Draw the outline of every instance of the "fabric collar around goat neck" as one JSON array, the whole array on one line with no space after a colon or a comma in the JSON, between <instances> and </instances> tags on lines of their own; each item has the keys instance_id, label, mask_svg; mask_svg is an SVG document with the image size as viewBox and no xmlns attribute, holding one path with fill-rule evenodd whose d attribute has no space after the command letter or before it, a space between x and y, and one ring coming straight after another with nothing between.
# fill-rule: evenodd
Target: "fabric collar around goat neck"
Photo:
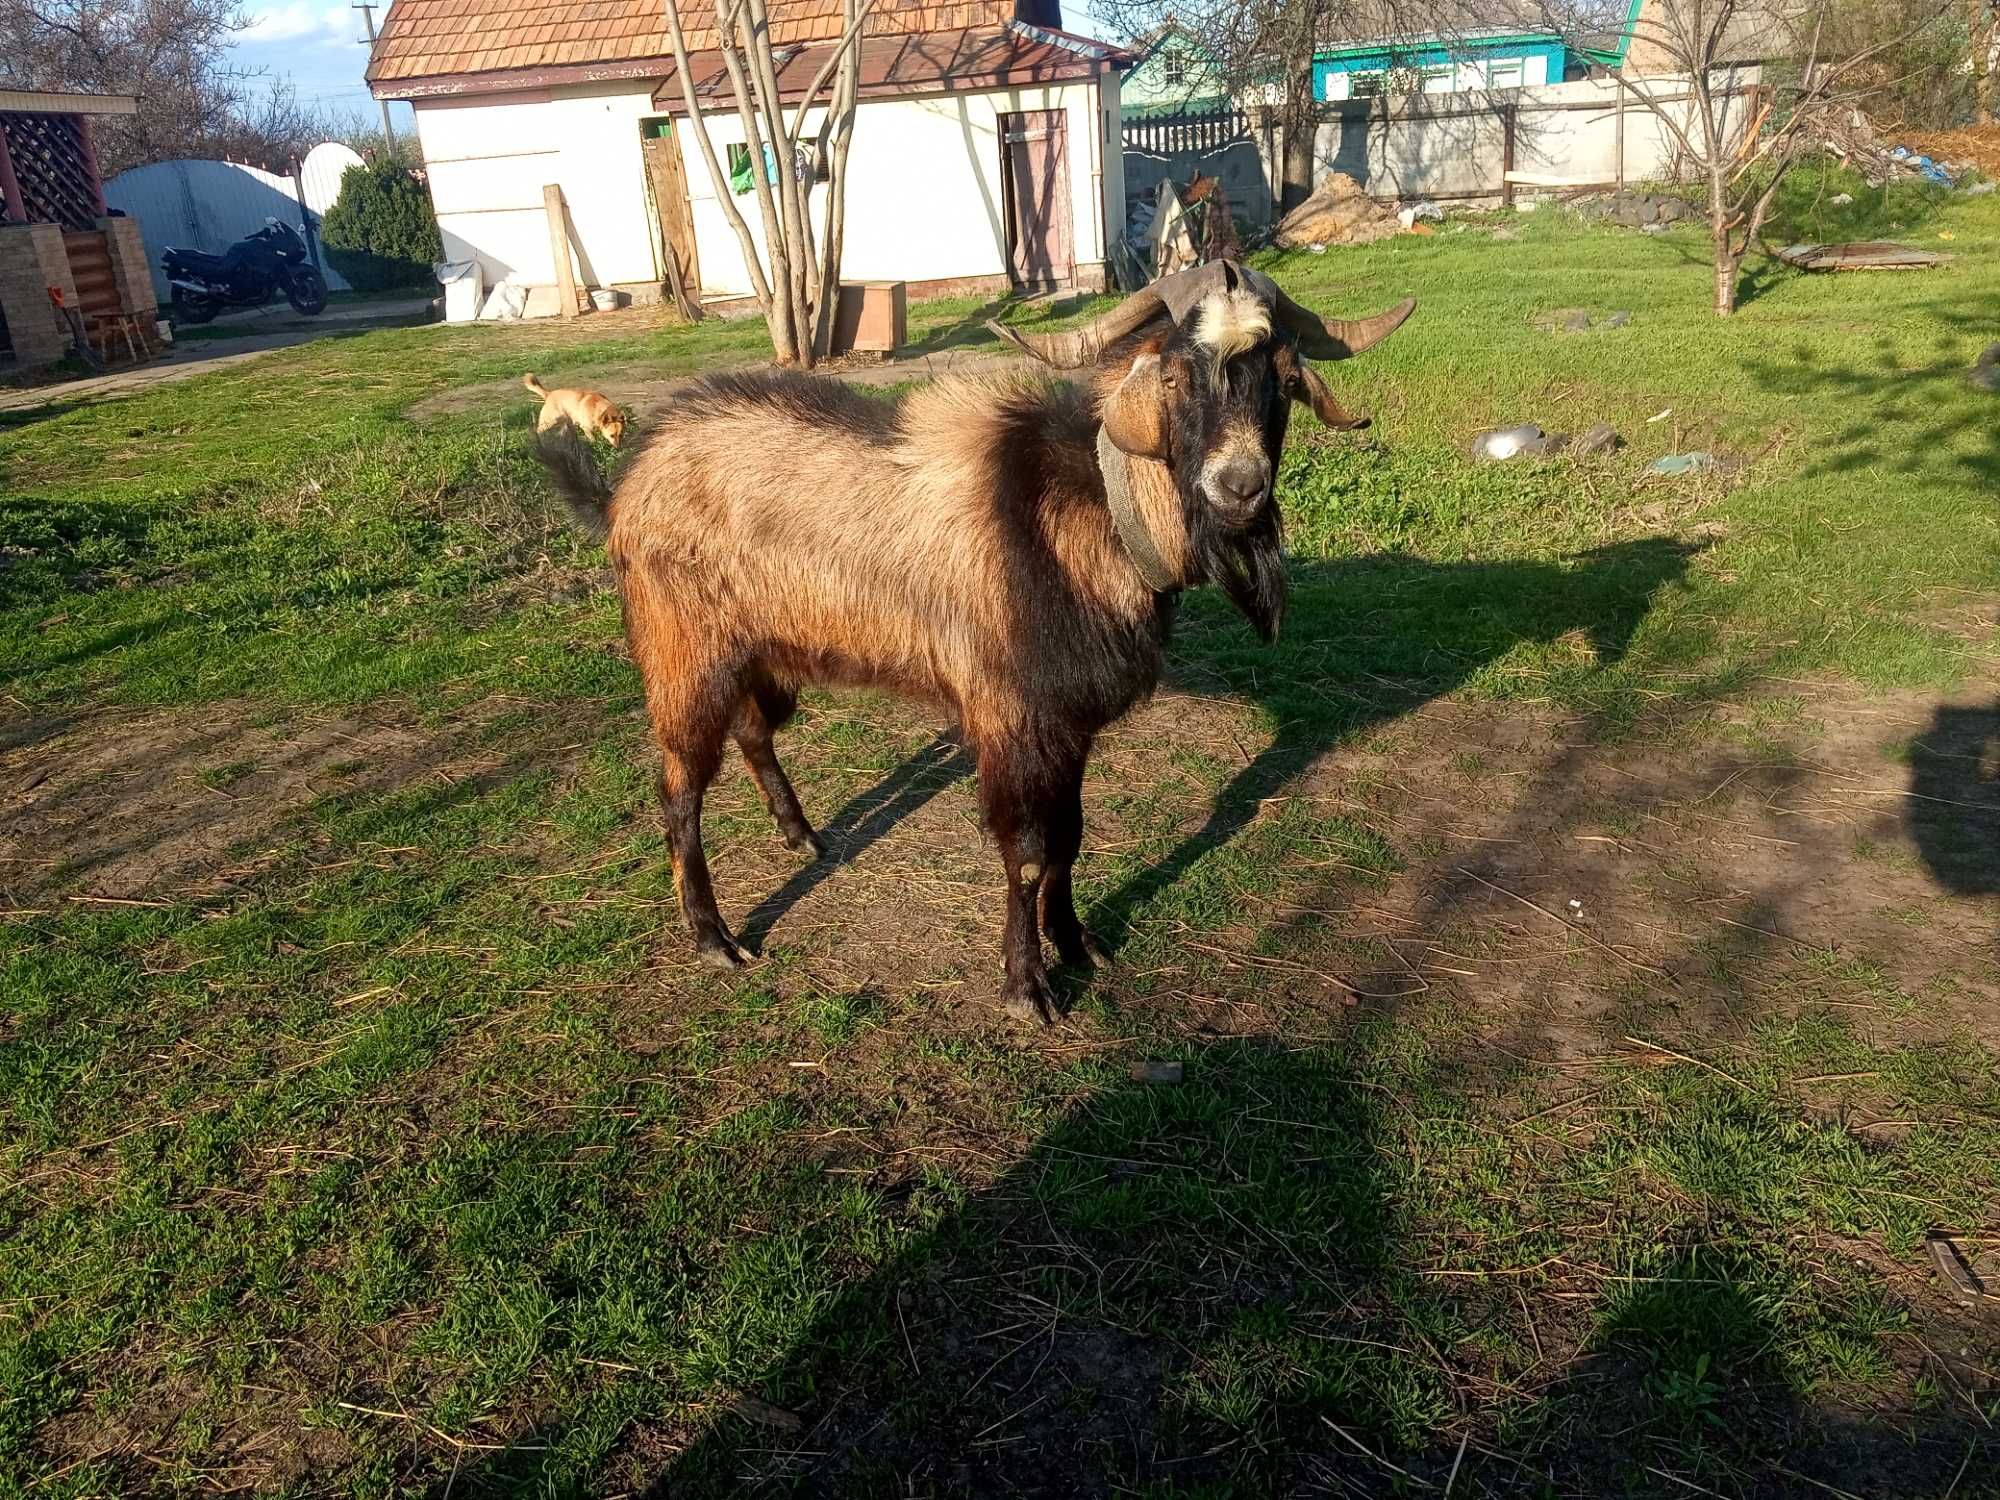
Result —
<instances>
[{"instance_id":1,"label":"fabric collar around goat neck","mask_svg":"<svg viewBox=\"0 0 2000 1500\"><path fill-rule=\"evenodd\" d=\"M1131 495L1129 457L1114 445L1100 426L1096 443L1099 465L1104 481L1107 500L1119 541L1147 585L1156 593L1178 592L1183 586L1162 559L1144 519L1138 512Z\"/></svg>"}]
</instances>

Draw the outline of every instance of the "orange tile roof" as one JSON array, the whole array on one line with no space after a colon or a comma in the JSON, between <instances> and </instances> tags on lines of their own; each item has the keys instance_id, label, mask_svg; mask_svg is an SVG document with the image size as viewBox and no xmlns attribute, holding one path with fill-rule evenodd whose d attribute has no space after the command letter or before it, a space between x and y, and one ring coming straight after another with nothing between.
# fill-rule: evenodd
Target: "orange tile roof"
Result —
<instances>
[{"instance_id":1,"label":"orange tile roof","mask_svg":"<svg viewBox=\"0 0 2000 1500\"><path fill-rule=\"evenodd\" d=\"M373 47L365 78L382 93L393 94L404 81L559 66L587 65L602 76L643 76L648 71L635 65L673 56L661 0L394 0ZM865 28L871 37L1004 26L1030 7L1013 0L879 0ZM843 28L842 0L770 0L772 38L779 45L838 40ZM713 0L682 0L681 18L686 44L691 53L716 48Z\"/></svg>"}]
</instances>

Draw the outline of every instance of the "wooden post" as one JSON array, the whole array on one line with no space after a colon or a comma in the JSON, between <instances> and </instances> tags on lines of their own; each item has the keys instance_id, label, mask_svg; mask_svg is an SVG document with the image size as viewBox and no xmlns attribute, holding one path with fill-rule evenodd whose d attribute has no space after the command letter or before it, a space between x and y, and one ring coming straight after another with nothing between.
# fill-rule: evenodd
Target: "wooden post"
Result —
<instances>
[{"instance_id":1,"label":"wooden post","mask_svg":"<svg viewBox=\"0 0 2000 1500\"><path fill-rule=\"evenodd\" d=\"M4 206L7 216L17 223L26 223L27 214L24 202L13 167L4 125L0 122L0 206Z\"/></svg>"},{"instance_id":2,"label":"wooden post","mask_svg":"<svg viewBox=\"0 0 2000 1500\"><path fill-rule=\"evenodd\" d=\"M1617 111L1615 119L1615 184L1621 192L1625 186L1626 161L1625 130L1626 111L1624 90L1622 86L1617 89Z\"/></svg>"},{"instance_id":3,"label":"wooden post","mask_svg":"<svg viewBox=\"0 0 2000 1500\"><path fill-rule=\"evenodd\" d=\"M1518 106L1513 103L1502 106L1503 132L1503 180L1501 194L1503 207L1510 209L1514 207L1515 192L1512 175L1516 167L1516 147Z\"/></svg>"},{"instance_id":4,"label":"wooden post","mask_svg":"<svg viewBox=\"0 0 2000 1500\"><path fill-rule=\"evenodd\" d=\"M89 117L82 115L74 116L79 148L82 154L90 180L90 188L96 217L104 217L109 211L103 193L103 185Z\"/></svg>"},{"instance_id":5,"label":"wooden post","mask_svg":"<svg viewBox=\"0 0 2000 1500\"><path fill-rule=\"evenodd\" d=\"M544 188L544 204L549 227L551 249L556 275L560 307L565 318L574 318L579 312L576 284L573 273L567 229L567 216L562 190L558 184L547 184Z\"/></svg>"}]
</instances>

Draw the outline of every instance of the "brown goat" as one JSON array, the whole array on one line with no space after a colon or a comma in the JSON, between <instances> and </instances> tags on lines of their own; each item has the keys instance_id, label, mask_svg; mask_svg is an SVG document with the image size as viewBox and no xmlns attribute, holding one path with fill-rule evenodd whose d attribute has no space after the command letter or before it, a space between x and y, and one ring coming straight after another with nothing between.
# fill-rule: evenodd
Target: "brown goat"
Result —
<instances>
[{"instance_id":1,"label":"brown goat","mask_svg":"<svg viewBox=\"0 0 2000 1500\"><path fill-rule=\"evenodd\" d=\"M1217 582L1268 640L1277 633L1286 594L1273 486L1291 399L1311 403L1331 425L1354 426L1301 356L1344 357L1388 336L1414 304L1353 325L1317 319L1258 274L1218 262L1142 290L1078 333L1017 341L1051 364L1096 367L1088 389L1031 373L923 387L893 406L826 380L785 373L717 374L683 388L611 494L577 438L560 427L540 443L542 459L579 518L605 533L662 760L661 790L678 892L700 954L727 968L749 958L718 913L699 834L702 798L733 735L790 847L823 853L772 748L804 685L880 685L949 707L976 759L984 818L1003 855L1007 878L1004 1002L1016 1012L1054 1015L1040 938L1046 932L1064 963L1089 963L1104 955L1075 912L1071 873L1083 837L1081 778L1095 735L1154 690L1179 590Z\"/></svg>"}]
</instances>

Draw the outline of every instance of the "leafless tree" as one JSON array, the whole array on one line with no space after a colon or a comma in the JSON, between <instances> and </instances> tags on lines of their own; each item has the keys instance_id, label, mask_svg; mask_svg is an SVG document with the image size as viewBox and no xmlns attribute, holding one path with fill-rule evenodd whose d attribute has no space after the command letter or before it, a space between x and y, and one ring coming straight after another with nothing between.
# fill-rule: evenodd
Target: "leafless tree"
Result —
<instances>
[{"instance_id":1,"label":"leafless tree","mask_svg":"<svg viewBox=\"0 0 2000 1500\"><path fill-rule=\"evenodd\" d=\"M1314 55L1329 45L1364 40L1444 40L1473 27L1490 24L1497 11L1511 15L1529 8L1534 0L1095 0L1095 15L1130 41L1146 41L1169 23L1183 32L1206 59L1223 88L1239 101L1272 110L1283 143L1277 185L1280 211L1289 210L1311 193L1314 179L1314 138L1321 107L1314 93Z\"/></svg>"},{"instance_id":2,"label":"leafless tree","mask_svg":"<svg viewBox=\"0 0 2000 1500\"><path fill-rule=\"evenodd\" d=\"M810 368L829 348L843 251L846 166L858 100L860 43L876 0L843 0L843 33L787 117L779 91L767 0L717 0L714 36L742 130L764 232L764 254L735 203L706 121L677 0L663 0L687 119L726 217L737 239L779 363ZM823 174L826 188L820 207L819 237L816 242L811 189ZM766 153L775 166L775 183L765 169ZM818 128L808 131L808 119L819 110Z\"/></svg>"},{"instance_id":3,"label":"leafless tree","mask_svg":"<svg viewBox=\"0 0 2000 1500\"><path fill-rule=\"evenodd\" d=\"M1759 240L1787 174L1799 161L1816 153L1872 91L1865 75L1869 65L1902 41L1937 23L1958 0L1933 0L1909 7L1895 32L1853 52L1832 45L1842 0L1652 0L1634 22L1633 49L1644 43L1665 71L1636 73L1630 65L1610 75L1623 93L1655 117L1705 188L1714 259L1714 307L1720 317L1736 310L1741 264ZM1543 0L1546 23L1578 43L1600 31L1606 16L1602 0ZM1738 86L1731 65L1753 56L1787 59L1784 79L1762 84L1754 97Z\"/></svg>"},{"instance_id":4,"label":"leafless tree","mask_svg":"<svg viewBox=\"0 0 2000 1500\"><path fill-rule=\"evenodd\" d=\"M232 0L5 0L0 5L0 77L19 87L139 94L142 106L138 115L98 120L95 133L100 165L107 175L123 168L178 155L203 154L230 133L242 134L240 117L251 76L229 68L229 46L249 22Z\"/></svg>"}]
</instances>

